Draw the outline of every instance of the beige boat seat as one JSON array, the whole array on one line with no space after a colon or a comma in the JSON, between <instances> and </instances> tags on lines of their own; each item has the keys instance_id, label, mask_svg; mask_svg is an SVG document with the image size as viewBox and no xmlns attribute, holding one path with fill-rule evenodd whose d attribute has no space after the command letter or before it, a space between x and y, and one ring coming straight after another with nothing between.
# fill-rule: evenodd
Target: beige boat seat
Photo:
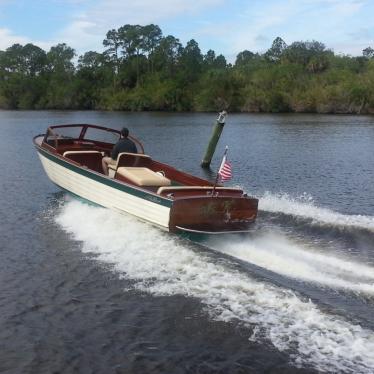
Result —
<instances>
[{"instance_id":1,"label":"beige boat seat","mask_svg":"<svg viewBox=\"0 0 374 374\"><path fill-rule=\"evenodd\" d=\"M134 153L124 152L123 152L118 155L116 163L108 165L109 171L109 175L110 177L114 177L115 173L119 167L147 167L151 162L151 157L147 155Z\"/></svg>"},{"instance_id":2,"label":"beige boat seat","mask_svg":"<svg viewBox=\"0 0 374 374\"><path fill-rule=\"evenodd\" d=\"M116 173L122 176L129 180L133 183L138 186L151 186L155 187L166 186L170 186L171 182L170 180L159 173L153 171L148 168L144 167L119 167Z\"/></svg>"}]
</instances>

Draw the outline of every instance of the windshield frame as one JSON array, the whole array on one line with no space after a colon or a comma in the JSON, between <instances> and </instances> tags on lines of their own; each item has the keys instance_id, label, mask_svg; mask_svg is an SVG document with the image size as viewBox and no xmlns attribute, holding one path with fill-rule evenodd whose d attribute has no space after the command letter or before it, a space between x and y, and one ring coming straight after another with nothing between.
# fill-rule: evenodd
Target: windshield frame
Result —
<instances>
[{"instance_id":1,"label":"windshield frame","mask_svg":"<svg viewBox=\"0 0 374 374\"><path fill-rule=\"evenodd\" d=\"M49 138L52 137L54 141L54 148L58 149L59 140L64 139L72 139L76 141L84 142L86 133L88 128L93 128L97 130L101 130L106 132L110 132L120 137L121 131L119 130L97 125L85 124L64 124L58 125L49 126L43 140L43 142L51 146L51 145L48 141ZM68 137L58 133L58 129L67 128L74 128L76 127L81 127L81 130L79 134L78 138ZM128 135L128 138L132 140L137 146L139 153L144 154L144 148L142 144L138 139L133 136ZM114 143L105 143L114 145Z\"/></svg>"}]
</instances>

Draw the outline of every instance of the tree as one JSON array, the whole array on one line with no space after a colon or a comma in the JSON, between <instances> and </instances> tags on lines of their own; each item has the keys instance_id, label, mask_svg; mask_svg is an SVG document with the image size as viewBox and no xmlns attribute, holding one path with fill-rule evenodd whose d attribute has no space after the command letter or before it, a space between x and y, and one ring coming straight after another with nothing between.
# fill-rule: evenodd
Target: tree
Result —
<instances>
[{"instance_id":1,"label":"tree","mask_svg":"<svg viewBox=\"0 0 374 374\"><path fill-rule=\"evenodd\" d=\"M332 51L327 49L323 43L316 41L308 41L304 42L298 41L289 45L283 53L282 57L286 63L290 63L303 65L306 69L313 73L321 72L327 68L329 63L329 56L332 55Z\"/></svg>"},{"instance_id":2,"label":"tree","mask_svg":"<svg viewBox=\"0 0 374 374\"><path fill-rule=\"evenodd\" d=\"M54 46L47 52L33 44L15 44L0 53L0 108L70 108L132 110L216 110L224 109L250 111L279 112L292 111L299 112L374 113L374 50L370 47L363 49L362 56L336 55L323 44L317 41L297 41L288 46L280 37L276 38L267 52L260 54L245 50L238 54L234 66L227 64L225 57L210 49L202 56L198 43L192 39L183 47L180 41L172 35L164 37L160 28L153 24L143 26L126 24L118 29L109 29L103 42L105 53L90 51L79 57L76 64L74 49L63 43Z\"/></svg>"},{"instance_id":3,"label":"tree","mask_svg":"<svg viewBox=\"0 0 374 374\"><path fill-rule=\"evenodd\" d=\"M237 55L235 63L235 66L239 67L248 64L255 56L256 55L252 52L247 50L244 50Z\"/></svg>"},{"instance_id":4,"label":"tree","mask_svg":"<svg viewBox=\"0 0 374 374\"><path fill-rule=\"evenodd\" d=\"M363 56L370 59L370 58L374 58L374 48L373 50L370 46L366 48L362 51Z\"/></svg>"},{"instance_id":5,"label":"tree","mask_svg":"<svg viewBox=\"0 0 374 374\"><path fill-rule=\"evenodd\" d=\"M50 48L50 50L47 54L47 59L48 65L50 70L56 73L69 75L74 73L74 65L71 60L75 57L75 50L64 43L61 43L57 45Z\"/></svg>"},{"instance_id":6,"label":"tree","mask_svg":"<svg viewBox=\"0 0 374 374\"><path fill-rule=\"evenodd\" d=\"M64 43L57 44L59 45L51 47L49 52L47 53L48 73L48 91L45 99L46 101L45 106L48 108L57 108L62 109L74 107L74 99L72 96L74 82L73 82L75 70L72 60L75 56L75 50Z\"/></svg>"},{"instance_id":7,"label":"tree","mask_svg":"<svg viewBox=\"0 0 374 374\"><path fill-rule=\"evenodd\" d=\"M175 74L177 64L181 56L182 50L183 50L182 45L179 40L173 36L169 35L162 38L152 54L152 57L154 61L155 67L157 71L161 71L171 77Z\"/></svg>"},{"instance_id":8,"label":"tree","mask_svg":"<svg viewBox=\"0 0 374 374\"><path fill-rule=\"evenodd\" d=\"M203 61L205 66L206 65L208 67L212 67L214 64L216 57L215 52L211 49L207 51L206 55L203 56Z\"/></svg>"},{"instance_id":9,"label":"tree","mask_svg":"<svg viewBox=\"0 0 374 374\"><path fill-rule=\"evenodd\" d=\"M30 43L23 46L19 44L15 44L7 49L4 53L3 58L3 65L5 69L9 72L16 72L28 75L33 76L42 72L45 67L46 63L46 55L44 51L40 48Z\"/></svg>"},{"instance_id":10,"label":"tree","mask_svg":"<svg viewBox=\"0 0 374 374\"><path fill-rule=\"evenodd\" d=\"M30 43L24 46L22 52L23 58L24 70L27 75L34 76L42 73L45 69L47 62L47 56L44 50Z\"/></svg>"},{"instance_id":11,"label":"tree","mask_svg":"<svg viewBox=\"0 0 374 374\"><path fill-rule=\"evenodd\" d=\"M35 107L45 91L45 81L42 75L46 69L46 53L40 48L30 43L23 46L19 44L14 44L1 54L0 67L1 72L0 75L2 82L1 89L2 95L6 100L10 108L21 108L26 109Z\"/></svg>"},{"instance_id":12,"label":"tree","mask_svg":"<svg viewBox=\"0 0 374 374\"><path fill-rule=\"evenodd\" d=\"M119 70L119 53L120 43L119 36L117 30L113 29L109 31L108 31L106 35L106 39L103 40L103 45L108 48L104 51L105 55L109 57L109 60L113 62L114 66L114 75L117 75Z\"/></svg>"},{"instance_id":13,"label":"tree","mask_svg":"<svg viewBox=\"0 0 374 374\"><path fill-rule=\"evenodd\" d=\"M108 62L105 55L92 51L90 51L79 57L78 61L77 72L74 81L74 96L76 104L79 108L90 109L94 109L98 107L101 100L102 94L106 87L110 86L113 72L112 71L112 66Z\"/></svg>"},{"instance_id":14,"label":"tree","mask_svg":"<svg viewBox=\"0 0 374 374\"><path fill-rule=\"evenodd\" d=\"M222 69L226 68L227 64L225 57L222 55L216 56L214 51L212 50L208 50L206 54L206 55L203 56L203 64L206 69Z\"/></svg>"},{"instance_id":15,"label":"tree","mask_svg":"<svg viewBox=\"0 0 374 374\"><path fill-rule=\"evenodd\" d=\"M156 49L160 42L162 38L162 32L158 25L151 24L150 25L146 25L142 30L142 46L148 58L149 63L151 72L153 72L154 63L153 62L153 54L155 49Z\"/></svg>"},{"instance_id":16,"label":"tree","mask_svg":"<svg viewBox=\"0 0 374 374\"><path fill-rule=\"evenodd\" d=\"M272 62L279 62L283 53L286 49L288 45L284 42L282 38L278 37L273 41L271 48L265 53L265 58Z\"/></svg>"},{"instance_id":17,"label":"tree","mask_svg":"<svg viewBox=\"0 0 374 374\"><path fill-rule=\"evenodd\" d=\"M217 56L214 62L214 67L218 69L225 69L227 66L227 62L225 57L221 54Z\"/></svg>"},{"instance_id":18,"label":"tree","mask_svg":"<svg viewBox=\"0 0 374 374\"><path fill-rule=\"evenodd\" d=\"M183 71L183 78L190 82L196 81L201 71L203 59L200 49L197 42L193 39L187 42L186 47L183 49L180 60L180 64Z\"/></svg>"},{"instance_id":19,"label":"tree","mask_svg":"<svg viewBox=\"0 0 374 374\"><path fill-rule=\"evenodd\" d=\"M144 51L145 46L144 31L144 27L137 25L132 25L126 24L118 29L118 33L121 47L122 47L122 52L129 62L131 62L131 58L135 56L136 62L136 86L138 86L140 82L140 56L142 51Z\"/></svg>"}]
</instances>

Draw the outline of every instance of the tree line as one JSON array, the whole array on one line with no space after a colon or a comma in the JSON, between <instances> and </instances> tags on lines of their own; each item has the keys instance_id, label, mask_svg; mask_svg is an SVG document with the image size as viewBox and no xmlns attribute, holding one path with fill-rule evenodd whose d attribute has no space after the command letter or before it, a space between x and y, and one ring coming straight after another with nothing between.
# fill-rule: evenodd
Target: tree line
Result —
<instances>
[{"instance_id":1,"label":"tree line","mask_svg":"<svg viewBox=\"0 0 374 374\"><path fill-rule=\"evenodd\" d=\"M361 56L337 55L319 41L297 41L288 45L278 36L265 53L256 53L246 50L239 53L234 64L228 63L223 55L218 55L212 50L202 53L197 42L192 39L184 45L172 35L164 36L160 28L153 24L144 26L127 24L117 29L109 30L103 42L104 53L89 51L77 57L75 50L64 43L51 47L48 52L33 44L15 44L0 53L0 109L84 109L141 111L148 110L183 111L215 111L224 110L242 112L306 112L329 113L374 113L374 50L370 47L365 48Z\"/></svg>"}]
</instances>

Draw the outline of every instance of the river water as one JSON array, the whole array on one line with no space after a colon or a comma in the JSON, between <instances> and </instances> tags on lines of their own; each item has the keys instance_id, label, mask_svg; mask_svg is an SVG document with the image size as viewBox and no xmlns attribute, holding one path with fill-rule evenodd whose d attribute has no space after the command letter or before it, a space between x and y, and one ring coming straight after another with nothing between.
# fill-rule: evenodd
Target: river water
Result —
<instances>
[{"instance_id":1,"label":"river water","mask_svg":"<svg viewBox=\"0 0 374 374\"><path fill-rule=\"evenodd\" d=\"M313 373L318 372L373 373L374 367L374 117L355 116L231 114L228 119L209 173L199 167L215 118L212 114L2 111L0 115L1 224L0 229L0 373ZM207 238L198 244L172 235L127 216L82 202L61 191L49 181L44 173L32 144L32 137L44 131L49 124L91 123L120 128L125 124L144 144L146 152L155 158L202 177L213 178L225 145L229 145L229 153L234 175L229 185L240 186L260 199L258 221L249 235Z\"/></svg>"}]
</instances>

